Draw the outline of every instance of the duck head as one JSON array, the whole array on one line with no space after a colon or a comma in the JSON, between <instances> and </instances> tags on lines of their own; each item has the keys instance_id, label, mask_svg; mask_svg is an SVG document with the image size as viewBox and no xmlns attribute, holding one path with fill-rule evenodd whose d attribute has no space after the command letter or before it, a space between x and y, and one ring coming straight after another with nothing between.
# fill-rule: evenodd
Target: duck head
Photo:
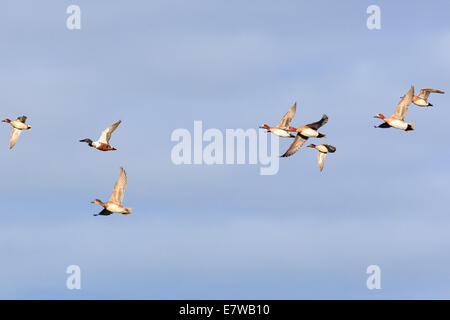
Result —
<instances>
[{"instance_id":1,"label":"duck head","mask_svg":"<svg viewBox=\"0 0 450 320\"><path fill-rule=\"evenodd\" d=\"M9 123L11 123L11 120L9 119L5 119L3 120L2 121L2 122Z\"/></svg>"},{"instance_id":2,"label":"duck head","mask_svg":"<svg viewBox=\"0 0 450 320\"><path fill-rule=\"evenodd\" d=\"M92 145L93 141L91 139L85 138L87 139L79 140L79 142L84 142L88 143L88 145L92 147Z\"/></svg>"},{"instance_id":3,"label":"duck head","mask_svg":"<svg viewBox=\"0 0 450 320\"><path fill-rule=\"evenodd\" d=\"M379 118L383 120L385 119L385 116L382 114L378 113L375 117L374 115L374 118Z\"/></svg>"},{"instance_id":4,"label":"duck head","mask_svg":"<svg viewBox=\"0 0 450 320\"><path fill-rule=\"evenodd\" d=\"M266 124L264 124L258 128L266 129L270 131L270 127Z\"/></svg>"},{"instance_id":5,"label":"duck head","mask_svg":"<svg viewBox=\"0 0 450 320\"><path fill-rule=\"evenodd\" d=\"M314 148L317 146L314 144L310 144L306 147Z\"/></svg>"},{"instance_id":6,"label":"duck head","mask_svg":"<svg viewBox=\"0 0 450 320\"><path fill-rule=\"evenodd\" d=\"M100 204L98 205L104 206L104 204L101 200L97 199L96 199L90 203L96 204Z\"/></svg>"}]
</instances>

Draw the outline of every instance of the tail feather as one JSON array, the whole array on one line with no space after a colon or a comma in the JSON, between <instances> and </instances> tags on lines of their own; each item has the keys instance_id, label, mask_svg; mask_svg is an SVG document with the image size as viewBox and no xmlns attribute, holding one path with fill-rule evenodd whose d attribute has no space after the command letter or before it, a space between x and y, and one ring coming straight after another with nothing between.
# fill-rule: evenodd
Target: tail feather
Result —
<instances>
[{"instance_id":1,"label":"tail feather","mask_svg":"<svg viewBox=\"0 0 450 320\"><path fill-rule=\"evenodd\" d=\"M126 212L122 213L123 215L127 215L132 213L132 208L125 208Z\"/></svg>"},{"instance_id":2,"label":"tail feather","mask_svg":"<svg viewBox=\"0 0 450 320\"><path fill-rule=\"evenodd\" d=\"M317 137L318 138L320 139L326 137L326 135L321 133L319 133Z\"/></svg>"},{"instance_id":3,"label":"tail feather","mask_svg":"<svg viewBox=\"0 0 450 320\"><path fill-rule=\"evenodd\" d=\"M411 131L415 129L415 124L413 123L408 123L408 125L406 129L404 130L407 131Z\"/></svg>"}]
</instances>

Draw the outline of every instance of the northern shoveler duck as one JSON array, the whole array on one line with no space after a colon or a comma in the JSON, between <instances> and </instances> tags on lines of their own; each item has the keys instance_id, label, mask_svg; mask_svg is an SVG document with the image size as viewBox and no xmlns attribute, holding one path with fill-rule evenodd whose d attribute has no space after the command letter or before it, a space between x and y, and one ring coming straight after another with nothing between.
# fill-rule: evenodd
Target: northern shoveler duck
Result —
<instances>
[{"instance_id":1,"label":"northern shoveler duck","mask_svg":"<svg viewBox=\"0 0 450 320\"><path fill-rule=\"evenodd\" d=\"M289 127L287 131L298 132L294 140L291 144L289 148L281 157L288 157L292 155L298 151L308 138L324 138L325 134L320 133L316 131L328 122L328 117L324 114L320 120L316 122L299 127L300 128Z\"/></svg>"},{"instance_id":2,"label":"northern shoveler duck","mask_svg":"<svg viewBox=\"0 0 450 320\"><path fill-rule=\"evenodd\" d=\"M104 215L110 215L113 213L120 213L126 215L132 213L132 209L123 207L122 203L127 182L127 176L125 171L121 166L118 179L114 187L113 192L108 202L104 203L100 200L96 199L92 202L100 205L105 208L99 213L93 216Z\"/></svg>"},{"instance_id":3,"label":"northern shoveler duck","mask_svg":"<svg viewBox=\"0 0 450 320\"><path fill-rule=\"evenodd\" d=\"M333 153L337 150L336 149L335 147L328 144L321 144L319 145L311 144L306 147L315 148L317 151L318 149L318 160L319 170L322 171L324 166L324 160L328 152L329 153Z\"/></svg>"},{"instance_id":4,"label":"northern shoveler duck","mask_svg":"<svg viewBox=\"0 0 450 320\"><path fill-rule=\"evenodd\" d=\"M268 134L270 132L278 136L283 137L288 137L292 138L296 137L288 131L289 126L296 112L296 102L295 102L277 125L273 127L268 126L267 124L263 124L260 128L268 130Z\"/></svg>"},{"instance_id":5,"label":"northern shoveler duck","mask_svg":"<svg viewBox=\"0 0 450 320\"><path fill-rule=\"evenodd\" d=\"M26 124L27 117L26 116L22 116L20 117L19 117L15 120L11 121L10 119L6 119L2 120L2 122L9 123L13 128L10 138L10 143L9 148L12 149L15 145L23 129L24 130L30 130L33 128L32 127Z\"/></svg>"},{"instance_id":6,"label":"northern shoveler duck","mask_svg":"<svg viewBox=\"0 0 450 320\"><path fill-rule=\"evenodd\" d=\"M445 92L441 90L429 88L422 88L417 96L413 96L412 100L412 104L413 103L418 106L423 107L433 106L433 104L429 103L428 100L430 93L435 93L444 94ZM404 96L403 94L402 99Z\"/></svg>"},{"instance_id":7,"label":"northern shoveler duck","mask_svg":"<svg viewBox=\"0 0 450 320\"><path fill-rule=\"evenodd\" d=\"M109 141L111 137L112 134L120 124L122 120L120 120L115 123L106 129L102 132L100 137L97 141L93 142L92 140L87 138L79 141L88 143L88 145L102 151L112 151L117 150L111 146L110 147Z\"/></svg>"},{"instance_id":8,"label":"northern shoveler duck","mask_svg":"<svg viewBox=\"0 0 450 320\"><path fill-rule=\"evenodd\" d=\"M388 128L392 127L406 131L410 131L414 130L414 123L407 123L404 119L411 103L414 95L414 88L412 85L407 94L403 95L402 99L397 106L395 111L393 115L387 118L382 114L377 114L374 118L380 118L385 122L380 125L374 127L379 128Z\"/></svg>"}]
</instances>

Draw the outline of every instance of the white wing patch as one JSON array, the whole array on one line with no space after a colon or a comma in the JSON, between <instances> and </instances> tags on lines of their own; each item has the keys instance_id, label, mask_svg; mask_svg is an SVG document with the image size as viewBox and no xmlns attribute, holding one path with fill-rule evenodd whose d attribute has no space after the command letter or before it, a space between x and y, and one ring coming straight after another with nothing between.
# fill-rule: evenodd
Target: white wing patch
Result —
<instances>
[{"instance_id":1,"label":"white wing patch","mask_svg":"<svg viewBox=\"0 0 450 320\"><path fill-rule=\"evenodd\" d=\"M9 148L12 149L16 144L19 137L22 131L15 128L14 128L11 133L10 139L10 143Z\"/></svg>"}]
</instances>

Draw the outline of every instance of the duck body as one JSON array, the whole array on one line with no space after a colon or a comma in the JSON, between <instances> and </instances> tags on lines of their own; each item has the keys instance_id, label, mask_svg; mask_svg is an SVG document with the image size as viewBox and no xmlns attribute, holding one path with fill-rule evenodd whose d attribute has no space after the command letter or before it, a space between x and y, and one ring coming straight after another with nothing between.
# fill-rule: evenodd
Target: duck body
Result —
<instances>
[{"instance_id":1,"label":"duck body","mask_svg":"<svg viewBox=\"0 0 450 320\"><path fill-rule=\"evenodd\" d=\"M112 147L109 143L112 134L117 128L120 124L121 122L120 120L115 123L109 127L104 130L101 134L100 138L96 141L92 141L92 140L88 138L79 141L82 142L86 142L89 146L101 151L113 151L117 150L116 148Z\"/></svg>"},{"instance_id":2,"label":"duck body","mask_svg":"<svg viewBox=\"0 0 450 320\"><path fill-rule=\"evenodd\" d=\"M320 128L328 122L328 117L324 114L320 120L313 123L301 126L297 128L293 127L289 127L287 131L294 132L298 132L294 140L288 149L281 157L288 157L296 153L309 138L324 138L326 135L317 131Z\"/></svg>"},{"instance_id":3,"label":"duck body","mask_svg":"<svg viewBox=\"0 0 450 320\"><path fill-rule=\"evenodd\" d=\"M95 199L92 203L101 205L104 209L99 213L93 216L106 215L104 216L110 215L113 213L119 213L127 215L132 213L132 209L123 206L122 203L127 182L127 176L125 170L122 168L120 168L120 173L115 185L111 196L109 200L105 203L98 199Z\"/></svg>"},{"instance_id":4,"label":"duck body","mask_svg":"<svg viewBox=\"0 0 450 320\"><path fill-rule=\"evenodd\" d=\"M319 145L311 144L307 146L315 149L318 151L318 162L319 170L322 171L324 167L324 162L325 158L328 153L332 153L336 152L336 148L334 146L327 144L321 144Z\"/></svg>"},{"instance_id":5,"label":"duck body","mask_svg":"<svg viewBox=\"0 0 450 320\"><path fill-rule=\"evenodd\" d=\"M269 134L269 132L276 135L280 137L290 138L294 138L296 136L289 132L289 126L296 112L296 102L295 102L277 125L272 127L266 124L264 124L259 128L266 129Z\"/></svg>"},{"instance_id":6,"label":"duck body","mask_svg":"<svg viewBox=\"0 0 450 320\"><path fill-rule=\"evenodd\" d=\"M428 100L429 95L432 93L444 94L445 92L441 90L437 89L429 88L422 88L417 96L413 96L412 101L412 103L418 106L422 107L426 107L433 106Z\"/></svg>"},{"instance_id":7,"label":"duck body","mask_svg":"<svg viewBox=\"0 0 450 320\"><path fill-rule=\"evenodd\" d=\"M434 106L430 103L425 99L423 99L417 96L414 96L412 102L413 103L418 106L423 107L432 106Z\"/></svg>"},{"instance_id":8,"label":"duck body","mask_svg":"<svg viewBox=\"0 0 450 320\"><path fill-rule=\"evenodd\" d=\"M105 203L104 203L100 200L97 199L93 201L93 203L98 204L104 207L104 210L100 213L96 215L109 215L115 213L127 214L131 214L133 209L124 207L120 204L109 201ZM108 212L102 212L106 210Z\"/></svg>"},{"instance_id":9,"label":"duck body","mask_svg":"<svg viewBox=\"0 0 450 320\"><path fill-rule=\"evenodd\" d=\"M268 132L270 132L280 137L294 138L296 136L292 134L288 131L288 130L276 127L269 127L266 125L268 127L264 127L264 125L263 126L264 128L268 130Z\"/></svg>"},{"instance_id":10,"label":"duck body","mask_svg":"<svg viewBox=\"0 0 450 320\"><path fill-rule=\"evenodd\" d=\"M310 138L321 138L325 137L325 134L320 133L316 130L306 125L298 128L297 129L292 127L291 126L290 131L297 132L303 136Z\"/></svg>"},{"instance_id":11,"label":"duck body","mask_svg":"<svg viewBox=\"0 0 450 320\"><path fill-rule=\"evenodd\" d=\"M28 117L24 116L20 116L22 117L19 117L15 120L11 121L10 119L6 119L2 120L2 122L9 123L13 128L10 138L10 143L9 148L12 149L15 145L20 135L23 130L31 130L32 128L31 126L25 123Z\"/></svg>"},{"instance_id":12,"label":"duck body","mask_svg":"<svg viewBox=\"0 0 450 320\"><path fill-rule=\"evenodd\" d=\"M395 110L393 115L389 117L385 117L384 115L380 113L375 116L375 118L379 118L385 122L380 125L374 127L379 128L389 128L391 127L406 131L406 132L415 130L415 124L406 122L405 119L408 109L413 100L414 94L414 88L412 85L407 94L403 95L401 100L398 104Z\"/></svg>"}]
</instances>

